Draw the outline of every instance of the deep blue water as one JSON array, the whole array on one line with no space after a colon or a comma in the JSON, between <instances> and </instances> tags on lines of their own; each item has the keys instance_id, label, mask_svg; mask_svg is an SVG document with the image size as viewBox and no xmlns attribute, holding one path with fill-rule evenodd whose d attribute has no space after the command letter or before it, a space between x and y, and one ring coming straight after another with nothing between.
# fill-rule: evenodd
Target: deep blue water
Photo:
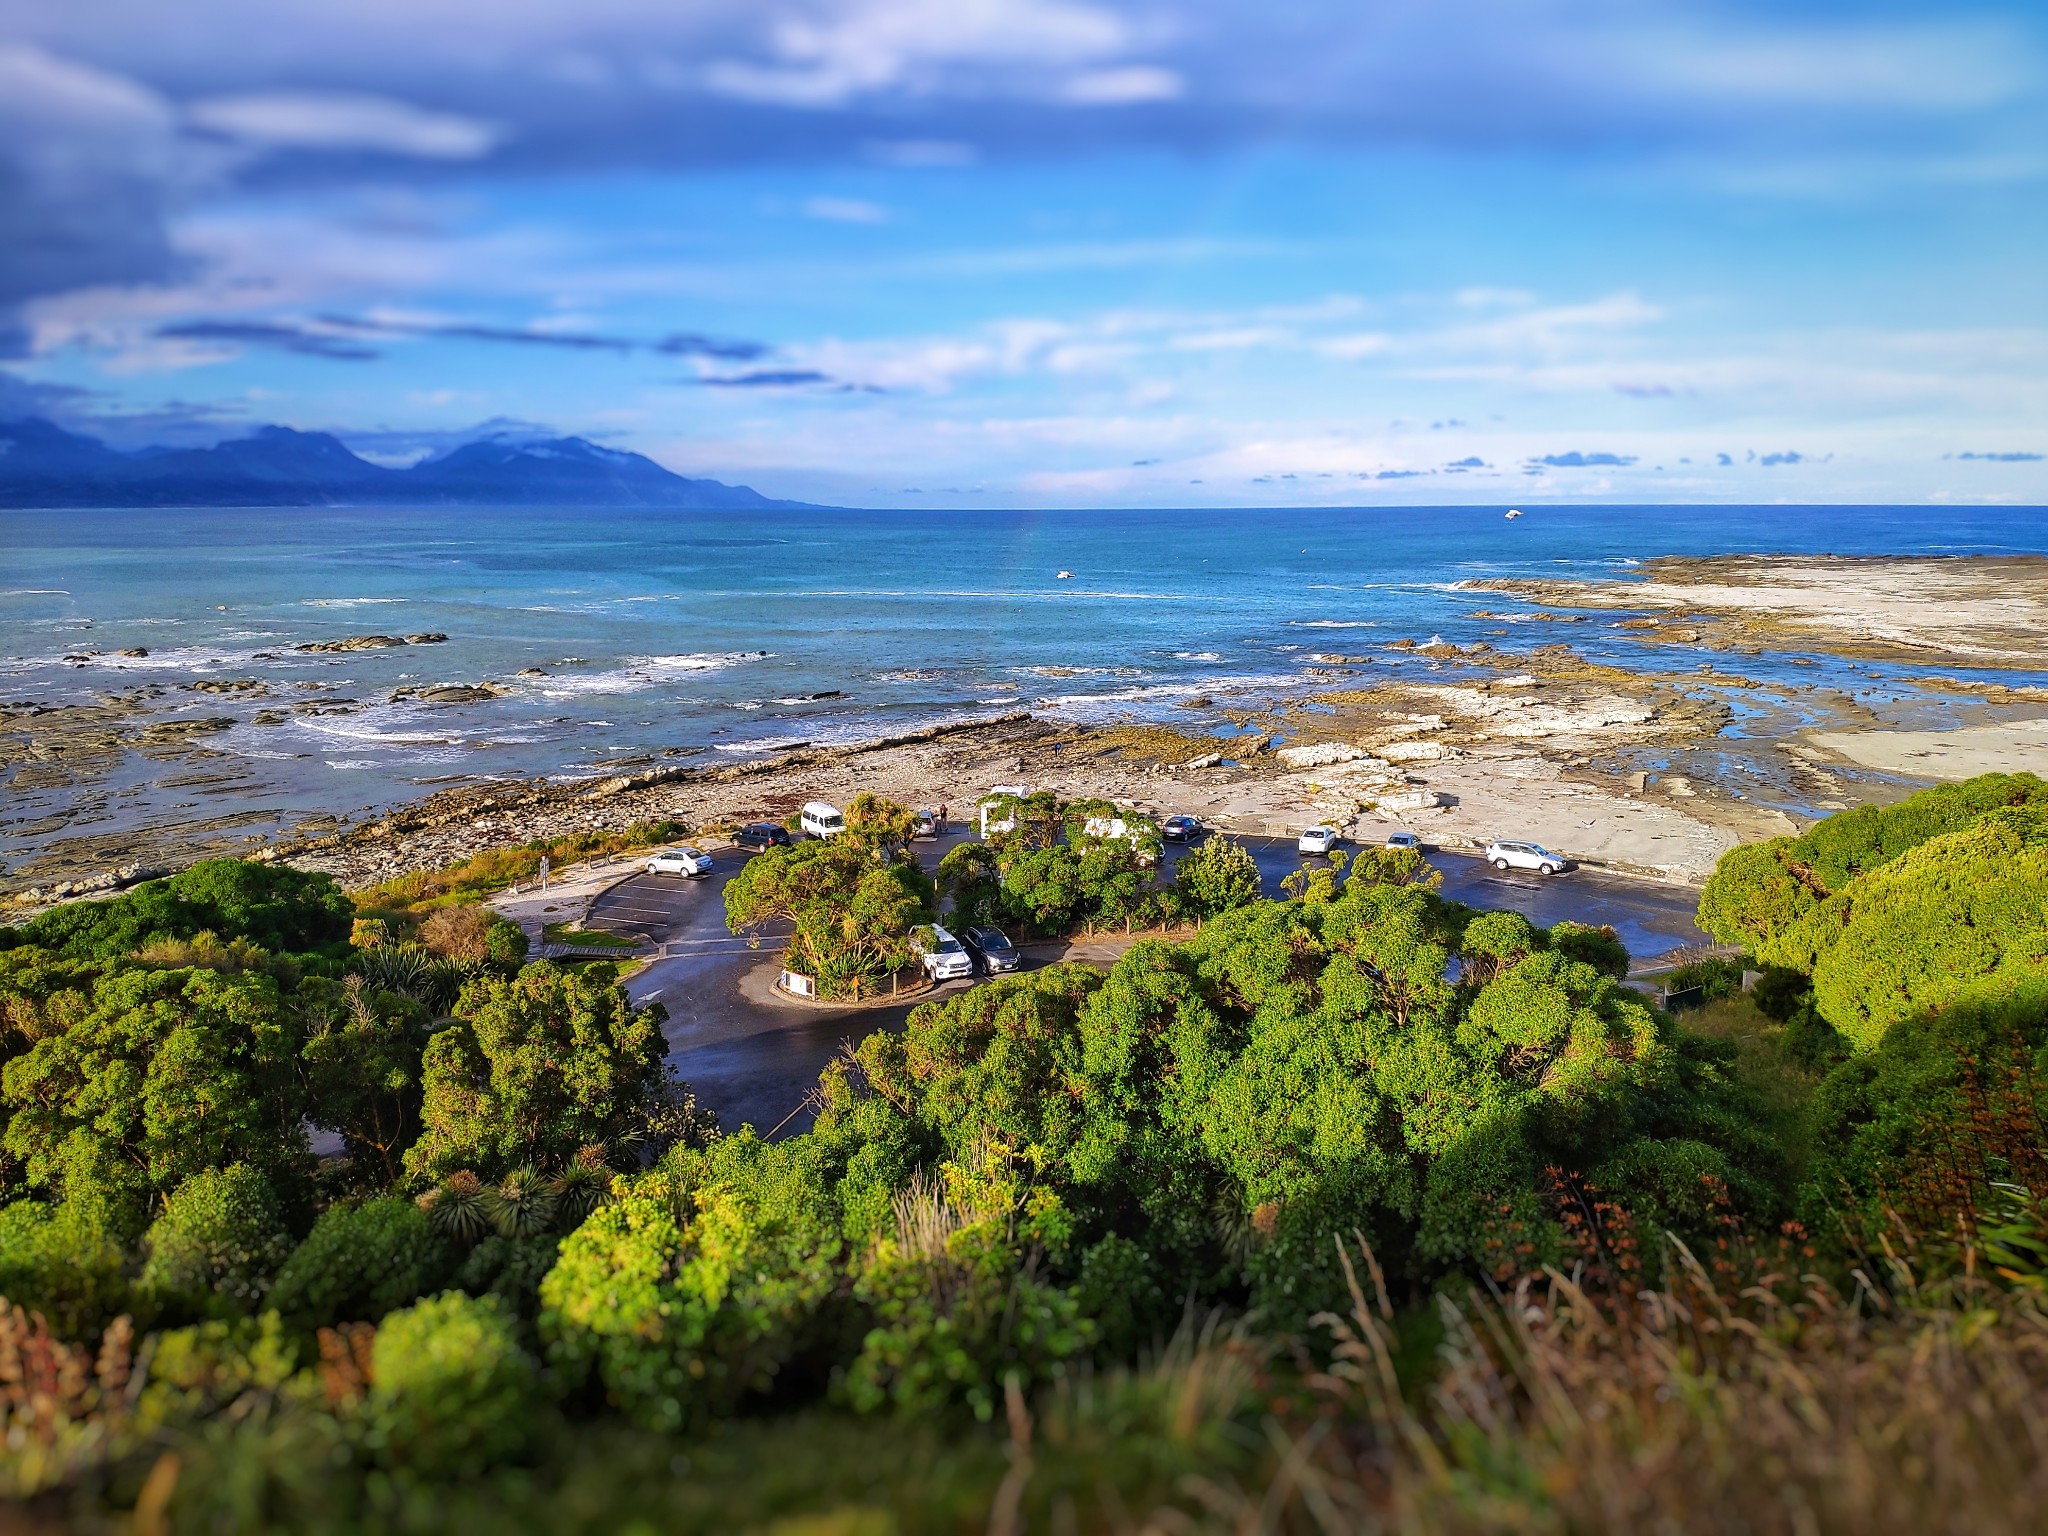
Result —
<instances>
[{"instance_id":1,"label":"deep blue water","mask_svg":"<svg viewBox=\"0 0 2048 1536\"><path fill-rule=\"evenodd\" d=\"M1533 507L1511 522L1500 508L1178 511L716 513L630 510L329 509L0 512L0 698L49 704L152 683L166 690L153 707L240 718L310 700L353 699L360 709L220 732L206 744L252 765L278 807L347 809L412 797L449 775L573 775L662 748L746 753L797 740L851 739L1026 705L1078 718L1193 718L1179 700L1302 686L1319 657L1374 654L1396 637L1467 642L1505 626L1501 649L1562 639L1622 666L1675 665L1599 621L1566 626L1472 618L1526 608L1498 594L1453 590L1469 577L1611 575L1653 555L1783 551L1849 554L2048 552L2043 509L1892 507ZM302 642L370 632L447 632L446 645L326 657L291 651ZM388 702L395 687L448 681L497 683L507 696L466 706ZM262 680L272 696L243 700L181 690L194 677ZM137 786L122 814L151 814L156 796ZM63 794L35 796L38 814L62 813Z\"/></svg>"}]
</instances>

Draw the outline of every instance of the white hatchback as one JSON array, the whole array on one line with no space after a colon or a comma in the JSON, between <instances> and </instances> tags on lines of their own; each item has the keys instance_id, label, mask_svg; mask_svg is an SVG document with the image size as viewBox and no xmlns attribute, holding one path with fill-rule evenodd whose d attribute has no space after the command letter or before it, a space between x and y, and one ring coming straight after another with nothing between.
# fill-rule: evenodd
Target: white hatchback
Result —
<instances>
[{"instance_id":1,"label":"white hatchback","mask_svg":"<svg viewBox=\"0 0 2048 1536\"><path fill-rule=\"evenodd\" d=\"M1340 843L1341 837L1336 829L1326 826L1315 826L1305 830L1297 840L1298 853L1303 856L1328 854Z\"/></svg>"},{"instance_id":2,"label":"white hatchback","mask_svg":"<svg viewBox=\"0 0 2048 1536\"><path fill-rule=\"evenodd\" d=\"M1568 859L1532 842L1516 841L1492 841L1485 846L1484 857L1498 871L1514 869L1533 871L1547 876L1557 874L1571 866Z\"/></svg>"},{"instance_id":3,"label":"white hatchback","mask_svg":"<svg viewBox=\"0 0 2048 1536\"><path fill-rule=\"evenodd\" d=\"M715 866L712 856L706 851L691 846L658 853L648 859L645 866L647 872L657 874L675 874L690 877L709 875Z\"/></svg>"}]
</instances>

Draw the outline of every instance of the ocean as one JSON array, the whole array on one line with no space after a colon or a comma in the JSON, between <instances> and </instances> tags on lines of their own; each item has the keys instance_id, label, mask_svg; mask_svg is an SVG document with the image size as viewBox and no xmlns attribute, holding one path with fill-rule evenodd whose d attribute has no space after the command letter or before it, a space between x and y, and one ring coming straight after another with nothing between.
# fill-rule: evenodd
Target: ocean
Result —
<instances>
[{"instance_id":1,"label":"ocean","mask_svg":"<svg viewBox=\"0 0 2048 1536\"><path fill-rule=\"evenodd\" d=\"M2048 552L2042 509L1983 507L1529 507L1511 521L1499 507L1258 510L713 512L627 509L208 509L0 512L0 695L19 743L35 726L21 711L125 700L140 721L207 724L156 757L126 747L11 764L0 859L14 867L65 838L233 809L252 824L385 806L465 777L594 777L646 759L728 761L807 743L850 741L1025 708L1083 723L1133 718L1216 727L1223 709L1321 685L1346 656L1393 664L1393 639L1469 641L1508 627L1501 650L1565 639L1593 659L1665 671L1686 662L1599 622L1568 626L1473 616L1528 607L1457 583L1490 576L1610 576L1655 555L1785 551L1856 554ZM432 633L445 643L335 654L294 648L351 635ZM429 704L394 692L447 683L490 685L495 697ZM1857 662L1864 680L1898 671Z\"/></svg>"}]
</instances>

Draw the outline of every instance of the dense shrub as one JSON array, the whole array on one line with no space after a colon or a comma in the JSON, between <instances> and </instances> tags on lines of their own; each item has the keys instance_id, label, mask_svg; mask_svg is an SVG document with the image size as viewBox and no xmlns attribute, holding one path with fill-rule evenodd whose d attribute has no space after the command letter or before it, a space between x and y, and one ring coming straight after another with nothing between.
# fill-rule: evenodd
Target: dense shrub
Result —
<instances>
[{"instance_id":1,"label":"dense shrub","mask_svg":"<svg viewBox=\"0 0 2048 1536\"><path fill-rule=\"evenodd\" d=\"M1996 808L2048 804L2048 784L2030 774L1993 774L1922 791L1890 807L1863 807L1826 818L1800 835L1739 847L1724 855L1701 896L1699 924L1725 943L1741 945L1766 962L1796 965L1779 950L1777 942L1810 912L1859 876L1881 867L1937 837L1965 828Z\"/></svg>"},{"instance_id":2,"label":"dense shrub","mask_svg":"<svg viewBox=\"0 0 2048 1536\"><path fill-rule=\"evenodd\" d=\"M198 863L170 878L147 882L108 900L76 902L52 909L31 921L22 931L28 942L73 958L109 959L127 955L154 941L192 939L203 932L245 941L273 954L333 950L346 943L352 927L353 907L328 875L239 860L219 859Z\"/></svg>"},{"instance_id":3,"label":"dense shrub","mask_svg":"<svg viewBox=\"0 0 2048 1536\"><path fill-rule=\"evenodd\" d=\"M673 1092L660 1025L665 1016L658 1005L634 1010L615 981L536 962L509 979L482 977L464 987L455 1022L434 1035L423 1054L423 1134L405 1153L405 1167L414 1174L435 1178L462 1167L492 1177L524 1164L564 1167L585 1145L622 1146L645 1134L649 1115L664 1106Z\"/></svg>"},{"instance_id":4,"label":"dense shrub","mask_svg":"<svg viewBox=\"0 0 2048 1536\"><path fill-rule=\"evenodd\" d=\"M5 1149L21 1162L28 1182L56 1197L93 1201L136 1234L152 1205L195 1174L244 1162L261 1174L292 1211L306 1198L306 1098L299 1068L302 1022L273 979L265 975L135 969L110 972L94 989L91 1011L7 1064L0 1085L9 1113Z\"/></svg>"},{"instance_id":5,"label":"dense shrub","mask_svg":"<svg viewBox=\"0 0 2048 1536\"><path fill-rule=\"evenodd\" d=\"M1188 851L1175 868L1174 888L1182 912L1191 917L1207 918L1258 900L1261 893L1261 876L1255 861L1241 844L1219 835L1212 835Z\"/></svg>"},{"instance_id":6,"label":"dense shrub","mask_svg":"<svg viewBox=\"0 0 2048 1536\"><path fill-rule=\"evenodd\" d=\"M1873 1047L1895 1021L1941 1006L1977 978L2039 971L2048 966L2048 922L2043 922L2043 893L2048 890L2048 805L1992 812L1964 830L1933 839L1874 872L1863 876L1807 914L1780 942L1780 958L1813 976L1815 1003L1821 1015L1861 1050Z\"/></svg>"},{"instance_id":7,"label":"dense shrub","mask_svg":"<svg viewBox=\"0 0 2048 1536\"><path fill-rule=\"evenodd\" d=\"M43 1315L60 1339L76 1340L94 1337L129 1305L129 1275L122 1232L110 1228L102 1213L82 1201L54 1206L23 1199L0 1209L0 1295L23 1309Z\"/></svg>"},{"instance_id":8,"label":"dense shrub","mask_svg":"<svg viewBox=\"0 0 2048 1536\"><path fill-rule=\"evenodd\" d=\"M290 1252L293 1245L273 1193L259 1172L242 1163L201 1171L184 1181L170 1196L164 1210L144 1235L138 1288L167 1317L178 1318L243 1315L256 1310L269 1290L271 1278Z\"/></svg>"},{"instance_id":9,"label":"dense shrub","mask_svg":"<svg viewBox=\"0 0 2048 1536\"><path fill-rule=\"evenodd\" d=\"M365 1409L372 1443L386 1462L428 1479L477 1471L520 1455L534 1440L539 1394L535 1365L519 1345L514 1328L494 1301L449 1292L387 1316L376 1329L371 1390Z\"/></svg>"},{"instance_id":10,"label":"dense shrub","mask_svg":"<svg viewBox=\"0 0 2048 1536\"><path fill-rule=\"evenodd\" d=\"M1872 1048L1839 1063L1821 1085L1811 1102L1809 1139L1814 1149L1801 1196L1806 1220L1817 1230L1836 1230L1844 1218L1853 1222L1860 1239L1879 1251L1903 1221L1908 1230L1949 1229L1966 1222L1995 1181L2048 1189L2048 977L2033 975L1978 981L1948 999L1944 1007L1893 1024Z\"/></svg>"},{"instance_id":11,"label":"dense shrub","mask_svg":"<svg viewBox=\"0 0 2048 1536\"><path fill-rule=\"evenodd\" d=\"M447 1244L431 1228L426 1214L411 1200L388 1195L362 1202L331 1205L279 1269L266 1300L290 1326L304 1333L350 1321L375 1321L443 1285L454 1260Z\"/></svg>"},{"instance_id":12,"label":"dense shrub","mask_svg":"<svg viewBox=\"0 0 2048 1536\"><path fill-rule=\"evenodd\" d=\"M671 1429L775 1391L778 1375L835 1335L830 1303L843 1290L846 1237L835 1189L843 1176L830 1147L812 1136L769 1145L744 1132L701 1149L679 1149L563 1240L559 1259L542 1284L540 1326L553 1362L572 1380L593 1371L610 1399L643 1424Z\"/></svg>"}]
</instances>

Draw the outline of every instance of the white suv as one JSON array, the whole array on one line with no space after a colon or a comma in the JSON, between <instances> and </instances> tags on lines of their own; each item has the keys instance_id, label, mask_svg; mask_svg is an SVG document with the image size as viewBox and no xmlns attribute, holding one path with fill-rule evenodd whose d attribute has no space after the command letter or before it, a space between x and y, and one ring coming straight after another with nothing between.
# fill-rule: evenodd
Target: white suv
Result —
<instances>
[{"instance_id":1,"label":"white suv","mask_svg":"<svg viewBox=\"0 0 2048 1536\"><path fill-rule=\"evenodd\" d=\"M712 855L693 846L656 853L646 861L646 872L658 874L677 874L689 877L696 877L710 874L714 866Z\"/></svg>"},{"instance_id":2,"label":"white suv","mask_svg":"<svg viewBox=\"0 0 2048 1536\"><path fill-rule=\"evenodd\" d=\"M973 973L973 959L958 939L943 927L934 925L919 934L918 941L923 967L935 982L969 978Z\"/></svg>"},{"instance_id":3,"label":"white suv","mask_svg":"<svg viewBox=\"0 0 2048 1536\"><path fill-rule=\"evenodd\" d=\"M1532 842L1520 841L1492 841L1485 846L1484 857L1496 870L1505 871L1512 869L1535 871L1547 876L1558 874L1570 866L1569 860Z\"/></svg>"},{"instance_id":4,"label":"white suv","mask_svg":"<svg viewBox=\"0 0 2048 1536\"><path fill-rule=\"evenodd\" d=\"M1328 855L1342 839L1336 829L1327 826L1315 826L1307 829L1298 836L1297 851L1302 856Z\"/></svg>"}]
</instances>

